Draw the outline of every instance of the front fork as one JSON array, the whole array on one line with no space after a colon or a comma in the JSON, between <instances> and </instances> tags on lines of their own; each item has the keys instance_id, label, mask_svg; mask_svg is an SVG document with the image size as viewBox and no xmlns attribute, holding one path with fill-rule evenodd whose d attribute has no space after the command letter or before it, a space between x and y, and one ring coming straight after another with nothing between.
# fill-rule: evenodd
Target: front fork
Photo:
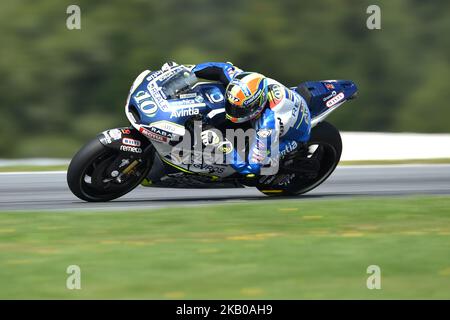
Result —
<instances>
[{"instance_id":1,"label":"front fork","mask_svg":"<svg viewBox=\"0 0 450 320\"><path fill-rule=\"evenodd\" d=\"M116 160L109 170L109 175L111 179L121 183L123 178L133 173L135 169L145 161L145 159L153 158L154 148L150 141L146 138L138 131L133 127L121 127L119 128L110 129L104 131L97 136L100 142L106 147L117 151L126 156L127 159L120 157L116 163Z\"/></svg>"},{"instance_id":2,"label":"front fork","mask_svg":"<svg viewBox=\"0 0 450 320\"><path fill-rule=\"evenodd\" d=\"M143 162L143 159L146 159L152 157L154 153L154 148L152 144L150 143L146 148L142 154L142 157L133 160L126 168L122 170L121 175L127 175L133 172L133 170Z\"/></svg>"}]
</instances>

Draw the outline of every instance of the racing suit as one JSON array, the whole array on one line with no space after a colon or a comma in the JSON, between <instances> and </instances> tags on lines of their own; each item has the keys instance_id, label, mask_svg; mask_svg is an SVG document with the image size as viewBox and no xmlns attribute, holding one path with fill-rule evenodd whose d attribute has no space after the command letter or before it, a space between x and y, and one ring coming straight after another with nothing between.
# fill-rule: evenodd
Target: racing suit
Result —
<instances>
[{"instance_id":1,"label":"racing suit","mask_svg":"<svg viewBox=\"0 0 450 320\"><path fill-rule=\"evenodd\" d=\"M296 149L298 145L309 140L311 129L311 122L310 113L306 101L296 92L286 87L273 79L267 78L268 82L268 98L266 105L261 114L258 118L251 120L251 123L256 132L256 136L251 145L249 150L247 159L242 159L234 147L231 166L239 173L247 175L256 174L254 175L264 174L261 169L272 163L278 163L279 159L283 157L288 153ZM211 62L197 64L192 71L200 78L220 81L226 86L232 80L234 76L243 71L229 63ZM278 148L272 148L271 144L278 144Z\"/></svg>"}]
</instances>

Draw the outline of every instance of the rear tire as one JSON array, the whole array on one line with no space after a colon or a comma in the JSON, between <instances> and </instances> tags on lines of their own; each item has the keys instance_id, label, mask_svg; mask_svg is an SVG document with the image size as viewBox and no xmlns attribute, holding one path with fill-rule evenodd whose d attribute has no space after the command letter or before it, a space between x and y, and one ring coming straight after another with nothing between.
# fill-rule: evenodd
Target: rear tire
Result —
<instances>
[{"instance_id":1,"label":"rear tire","mask_svg":"<svg viewBox=\"0 0 450 320\"><path fill-rule=\"evenodd\" d=\"M342 151L342 141L339 131L331 124L327 122L321 122L311 130L311 137L307 144L309 150L316 146L317 147L311 156L315 156L316 152L320 152L320 168L316 177L309 179L302 177L294 177L290 183L286 186L282 186L259 184L256 187L263 193L269 196L291 196L303 194L315 188L324 182L333 172L338 164L339 163Z\"/></svg>"},{"instance_id":2,"label":"rear tire","mask_svg":"<svg viewBox=\"0 0 450 320\"><path fill-rule=\"evenodd\" d=\"M106 147L96 138L88 143L78 151L71 161L67 173L67 182L69 187L73 194L82 200L93 202L109 201L121 197L132 190L139 185L149 171L151 164L148 159L142 159L142 163L138 166L134 173L127 176L121 184L114 181L104 182L109 178L106 174L108 170L114 163L121 154L120 152Z\"/></svg>"}]
</instances>

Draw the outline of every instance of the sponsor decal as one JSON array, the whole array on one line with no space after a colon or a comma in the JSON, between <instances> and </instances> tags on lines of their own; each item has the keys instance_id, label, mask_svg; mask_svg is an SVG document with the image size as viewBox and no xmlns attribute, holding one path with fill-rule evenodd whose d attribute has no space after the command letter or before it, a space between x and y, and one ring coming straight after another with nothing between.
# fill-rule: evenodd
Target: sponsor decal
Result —
<instances>
[{"instance_id":1,"label":"sponsor decal","mask_svg":"<svg viewBox=\"0 0 450 320\"><path fill-rule=\"evenodd\" d=\"M118 129L113 129L108 131L108 135L110 136L112 140L117 140L121 139L122 135L121 131Z\"/></svg>"},{"instance_id":2,"label":"sponsor decal","mask_svg":"<svg viewBox=\"0 0 450 320\"><path fill-rule=\"evenodd\" d=\"M305 104L302 104L302 122L304 118L306 124L309 125L310 123L309 109L307 108Z\"/></svg>"},{"instance_id":3,"label":"sponsor decal","mask_svg":"<svg viewBox=\"0 0 450 320\"><path fill-rule=\"evenodd\" d=\"M130 146L140 147L141 145L141 141L129 138L123 138L122 141L123 144Z\"/></svg>"},{"instance_id":4,"label":"sponsor decal","mask_svg":"<svg viewBox=\"0 0 450 320\"><path fill-rule=\"evenodd\" d=\"M345 97L344 93L340 92L342 93L340 93L326 102L326 106L329 108L332 107L344 99Z\"/></svg>"},{"instance_id":5,"label":"sponsor decal","mask_svg":"<svg viewBox=\"0 0 450 320\"><path fill-rule=\"evenodd\" d=\"M142 149L138 147L131 146L125 145L121 145L120 148L121 151L127 152L138 153L142 153Z\"/></svg>"},{"instance_id":6,"label":"sponsor decal","mask_svg":"<svg viewBox=\"0 0 450 320\"><path fill-rule=\"evenodd\" d=\"M194 100L198 103L203 103L204 102L204 98L201 96L197 96Z\"/></svg>"},{"instance_id":7,"label":"sponsor decal","mask_svg":"<svg viewBox=\"0 0 450 320\"><path fill-rule=\"evenodd\" d=\"M177 117L175 118L182 117L196 115L200 114L199 109L192 107L188 107L190 108L184 108L172 111L170 118L172 118Z\"/></svg>"},{"instance_id":8,"label":"sponsor decal","mask_svg":"<svg viewBox=\"0 0 450 320\"><path fill-rule=\"evenodd\" d=\"M131 130L127 128L128 129L121 129L121 132L126 135L129 135L131 132Z\"/></svg>"},{"instance_id":9,"label":"sponsor decal","mask_svg":"<svg viewBox=\"0 0 450 320\"><path fill-rule=\"evenodd\" d=\"M210 173L217 173L219 174L224 172L225 168L226 167L221 167L208 164L193 164L192 166L195 168L202 170L206 170Z\"/></svg>"},{"instance_id":10,"label":"sponsor decal","mask_svg":"<svg viewBox=\"0 0 450 320\"><path fill-rule=\"evenodd\" d=\"M302 116L300 120L297 125L296 130L297 128L298 130L305 119L305 122L308 126L310 123L309 110L306 106L306 103L302 102L304 101L302 100L300 108L302 115Z\"/></svg>"},{"instance_id":11,"label":"sponsor decal","mask_svg":"<svg viewBox=\"0 0 450 320\"><path fill-rule=\"evenodd\" d=\"M100 142L103 144L111 144L112 142L111 138L105 133L103 133L103 137L100 138Z\"/></svg>"},{"instance_id":12,"label":"sponsor decal","mask_svg":"<svg viewBox=\"0 0 450 320\"><path fill-rule=\"evenodd\" d=\"M160 87L153 82L148 83L147 89L149 93L153 98L156 103L157 106L163 111L167 111L168 107L168 105L167 101L162 92Z\"/></svg>"},{"instance_id":13,"label":"sponsor decal","mask_svg":"<svg viewBox=\"0 0 450 320\"><path fill-rule=\"evenodd\" d=\"M222 93L219 91L214 91L207 93L207 97L210 102L213 103L218 103L224 101L224 97Z\"/></svg>"},{"instance_id":14,"label":"sponsor decal","mask_svg":"<svg viewBox=\"0 0 450 320\"><path fill-rule=\"evenodd\" d=\"M273 97L277 100L281 100L283 96L283 90L281 86L279 85L273 85L271 89L272 89Z\"/></svg>"},{"instance_id":15,"label":"sponsor decal","mask_svg":"<svg viewBox=\"0 0 450 320\"><path fill-rule=\"evenodd\" d=\"M287 99L293 102L294 104L295 105L299 105L301 103L302 99L301 99L299 94L290 90L286 90L287 93L288 91Z\"/></svg>"},{"instance_id":16,"label":"sponsor decal","mask_svg":"<svg viewBox=\"0 0 450 320\"><path fill-rule=\"evenodd\" d=\"M152 97L149 92L145 91L139 91L133 97L139 109L146 115L150 117L153 117L156 113L158 109L158 108L155 102L153 101Z\"/></svg>"},{"instance_id":17,"label":"sponsor decal","mask_svg":"<svg viewBox=\"0 0 450 320\"><path fill-rule=\"evenodd\" d=\"M283 175L278 179L277 184L280 186L288 186L291 182L294 177L295 179L295 174L290 174L286 175Z\"/></svg>"},{"instance_id":18,"label":"sponsor decal","mask_svg":"<svg viewBox=\"0 0 450 320\"><path fill-rule=\"evenodd\" d=\"M333 92L329 95L323 98L323 100L324 102L334 97L335 95L336 97L337 92L335 91L331 91Z\"/></svg>"},{"instance_id":19,"label":"sponsor decal","mask_svg":"<svg viewBox=\"0 0 450 320\"><path fill-rule=\"evenodd\" d=\"M173 134L157 127L150 126L149 131L159 136L164 137L170 139L173 137Z\"/></svg>"},{"instance_id":20,"label":"sponsor decal","mask_svg":"<svg viewBox=\"0 0 450 320\"><path fill-rule=\"evenodd\" d=\"M272 133L272 129L261 129L257 131L257 136L261 138L265 138L269 137Z\"/></svg>"},{"instance_id":21,"label":"sponsor decal","mask_svg":"<svg viewBox=\"0 0 450 320\"><path fill-rule=\"evenodd\" d=\"M113 140L111 136L109 135L109 131L104 131L103 133L102 131L103 137L99 139L102 143L103 144L111 144Z\"/></svg>"},{"instance_id":22,"label":"sponsor decal","mask_svg":"<svg viewBox=\"0 0 450 320\"><path fill-rule=\"evenodd\" d=\"M296 149L298 145L296 141L292 141L292 142L287 143L285 147L281 152L280 150L280 157L284 157L287 154L291 152Z\"/></svg>"},{"instance_id":23,"label":"sponsor decal","mask_svg":"<svg viewBox=\"0 0 450 320\"><path fill-rule=\"evenodd\" d=\"M172 133L181 136L185 134L185 127L169 121L163 120L159 121L148 124L152 127L153 127Z\"/></svg>"},{"instance_id":24,"label":"sponsor decal","mask_svg":"<svg viewBox=\"0 0 450 320\"><path fill-rule=\"evenodd\" d=\"M246 106L254 102L259 98L262 91L260 88L253 96L246 100L244 100L243 104Z\"/></svg>"},{"instance_id":25,"label":"sponsor decal","mask_svg":"<svg viewBox=\"0 0 450 320\"><path fill-rule=\"evenodd\" d=\"M199 96L201 98L201 102L199 99L189 99L171 100L169 103L169 105L172 110L175 109L185 107L205 107L206 105L207 104L203 103L203 98Z\"/></svg>"},{"instance_id":26,"label":"sponsor decal","mask_svg":"<svg viewBox=\"0 0 450 320\"><path fill-rule=\"evenodd\" d=\"M298 104L299 98L298 99L298 94L295 92L294 92L291 90L286 89L286 99L290 100L291 101L295 104Z\"/></svg>"},{"instance_id":27,"label":"sponsor decal","mask_svg":"<svg viewBox=\"0 0 450 320\"><path fill-rule=\"evenodd\" d=\"M331 83L324 83L325 87L329 90L334 90L335 88L333 84Z\"/></svg>"},{"instance_id":28,"label":"sponsor decal","mask_svg":"<svg viewBox=\"0 0 450 320\"><path fill-rule=\"evenodd\" d=\"M299 108L298 105L294 104L292 108L292 118L296 119L298 116L298 112Z\"/></svg>"},{"instance_id":29,"label":"sponsor decal","mask_svg":"<svg viewBox=\"0 0 450 320\"><path fill-rule=\"evenodd\" d=\"M285 91L285 95L287 99L293 101L294 97L293 99L293 94L291 90L286 89Z\"/></svg>"},{"instance_id":30,"label":"sponsor decal","mask_svg":"<svg viewBox=\"0 0 450 320\"><path fill-rule=\"evenodd\" d=\"M139 130L142 134L148 138L156 141L161 142L167 143L168 142L168 138L167 137L161 136L147 129L141 127Z\"/></svg>"},{"instance_id":31,"label":"sponsor decal","mask_svg":"<svg viewBox=\"0 0 450 320\"><path fill-rule=\"evenodd\" d=\"M160 70L159 70L157 71L156 71L149 75L146 79L146 80L150 82L151 81L155 80L157 78L164 73Z\"/></svg>"},{"instance_id":32,"label":"sponsor decal","mask_svg":"<svg viewBox=\"0 0 450 320\"><path fill-rule=\"evenodd\" d=\"M275 179L278 176L276 175L272 175L270 176L262 176L262 177L259 181L260 183L267 184L267 185L272 183Z\"/></svg>"},{"instance_id":33,"label":"sponsor decal","mask_svg":"<svg viewBox=\"0 0 450 320\"><path fill-rule=\"evenodd\" d=\"M180 97L180 99L184 99L195 98L197 97L197 93L188 93L186 94L182 94L178 97Z\"/></svg>"},{"instance_id":34,"label":"sponsor decal","mask_svg":"<svg viewBox=\"0 0 450 320\"><path fill-rule=\"evenodd\" d=\"M284 129L284 124L279 116L277 119L279 123L279 126L280 130L279 128L280 133L280 137L284 132L285 128Z\"/></svg>"}]
</instances>

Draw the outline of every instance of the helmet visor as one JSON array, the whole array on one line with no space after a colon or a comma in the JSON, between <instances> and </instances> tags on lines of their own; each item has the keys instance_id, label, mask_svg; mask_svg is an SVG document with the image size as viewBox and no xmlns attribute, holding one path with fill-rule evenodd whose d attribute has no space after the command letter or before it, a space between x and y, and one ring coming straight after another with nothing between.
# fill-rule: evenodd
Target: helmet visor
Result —
<instances>
[{"instance_id":1,"label":"helmet visor","mask_svg":"<svg viewBox=\"0 0 450 320\"><path fill-rule=\"evenodd\" d=\"M253 114L260 106L260 100L262 99L258 99L249 105L244 107L233 105L229 103L226 104L226 112L229 116L234 118L241 119L245 118Z\"/></svg>"}]
</instances>

